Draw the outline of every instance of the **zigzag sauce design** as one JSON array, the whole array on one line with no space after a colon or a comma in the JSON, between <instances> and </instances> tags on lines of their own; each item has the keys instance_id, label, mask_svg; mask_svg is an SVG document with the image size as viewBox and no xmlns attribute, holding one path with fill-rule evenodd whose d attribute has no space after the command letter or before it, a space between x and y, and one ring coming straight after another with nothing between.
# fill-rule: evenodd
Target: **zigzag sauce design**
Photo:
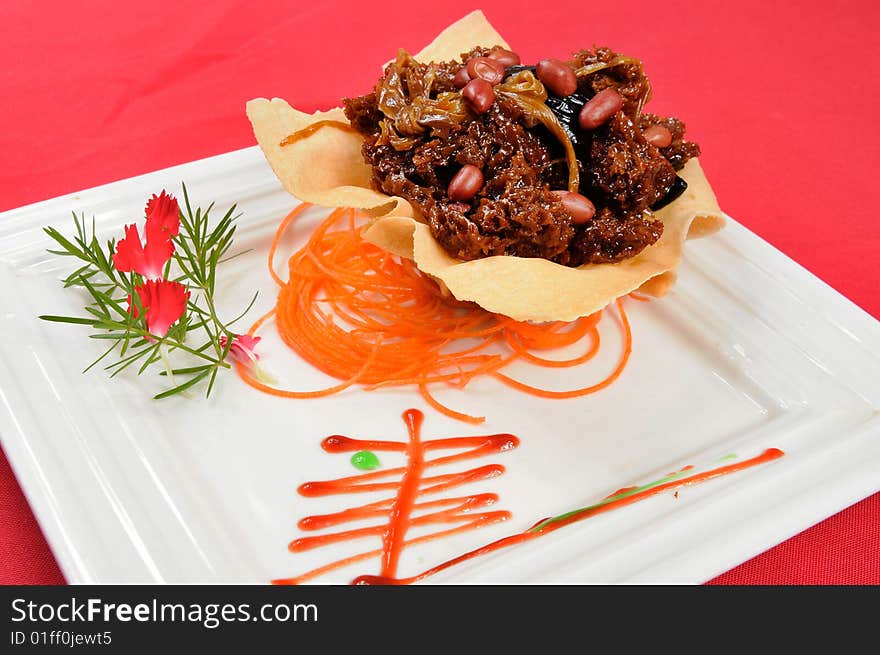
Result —
<instances>
[{"instance_id":1,"label":"zigzag sauce design","mask_svg":"<svg viewBox=\"0 0 880 655\"><path fill-rule=\"evenodd\" d=\"M301 552L339 542L377 536L381 538L381 547L339 560L292 578L272 581L277 584L299 584L336 569L375 557L381 557L381 578L395 579L401 553L405 547L483 527L510 519L510 512L502 510L482 510L498 502L497 494L485 493L420 501L421 496L432 496L466 484L499 476L506 470L499 464L488 464L457 473L425 475L426 470L513 449L519 445L519 438L509 434L456 437L421 441L421 427L424 416L419 410L409 409L402 414L410 436L407 442L354 439L337 435L328 437L321 443L325 451L337 453L365 450L380 452L406 452L407 466L371 472L328 481L307 482L299 487L299 494L308 497L375 492L384 490L396 491L395 496L331 514L308 516L298 523L304 531L316 531L370 518L382 518L383 522L373 526L345 530L298 538L289 544L291 552ZM455 524L459 525L407 540L409 528L432 524ZM428 459L428 454L434 451L464 449L457 453Z\"/></svg>"}]
</instances>

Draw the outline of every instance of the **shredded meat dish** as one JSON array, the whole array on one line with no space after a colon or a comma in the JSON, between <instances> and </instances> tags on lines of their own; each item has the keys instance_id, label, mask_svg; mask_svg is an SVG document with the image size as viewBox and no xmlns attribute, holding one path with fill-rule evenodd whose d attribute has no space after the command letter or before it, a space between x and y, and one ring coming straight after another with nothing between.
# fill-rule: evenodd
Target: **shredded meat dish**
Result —
<instances>
[{"instance_id":1,"label":"shredded meat dish","mask_svg":"<svg viewBox=\"0 0 880 655\"><path fill-rule=\"evenodd\" d=\"M652 88L640 62L605 48L576 52L569 61L545 60L534 66L522 66L515 54L497 47L475 49L462 55L460 61L420 63L401 51L369 94L344 100L345 113L352 126L364 137L363 156L371 168L374 186L385 193L405 198L419 211L439 243L454 258L468 260L497 255L544 258L566 266L623 261L660 239L664 225L652 213L678 196L687 185L675 173L691 158L700 155L698 144L685 140L685 125L679 120L644 112Z\"/></svg>"}]
</instances>

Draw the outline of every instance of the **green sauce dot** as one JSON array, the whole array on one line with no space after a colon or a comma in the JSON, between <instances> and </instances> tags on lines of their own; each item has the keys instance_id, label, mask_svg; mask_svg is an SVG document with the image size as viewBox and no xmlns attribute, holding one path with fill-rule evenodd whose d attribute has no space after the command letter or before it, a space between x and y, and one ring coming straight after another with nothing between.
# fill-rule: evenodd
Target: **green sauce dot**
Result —
<instances>
[{"instance_id":1,"label":"green sauce dot","mask_svg":"<svg viewBox=\"0 0 880 655\"><path fill-rule=\"evenodd\" d=\"M377 456L373 452L364 450L365 451L359 451L353 454L350 461L354 467L360 470L371 470L379 468L381 465Z\"/></svg>"}]
</instances>

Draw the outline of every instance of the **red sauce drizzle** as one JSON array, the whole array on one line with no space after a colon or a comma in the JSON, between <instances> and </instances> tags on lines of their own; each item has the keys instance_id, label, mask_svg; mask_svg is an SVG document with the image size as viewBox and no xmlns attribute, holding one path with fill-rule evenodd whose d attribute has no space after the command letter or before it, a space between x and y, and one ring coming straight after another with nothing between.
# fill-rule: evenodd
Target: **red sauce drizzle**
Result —
<instances>
[{"instance_id":1,"label":"red sauce drizzle","mask_svg":"<svg viewBox=\"0 0 880 655\"><path fill-rule=\"evenodd\" d=\"M508 536L449 560L412 577L402 578L381 575L377 576L364 575L354 579L353 584L377 584L392 585L411 584L462 562L523 542L538 538L565 526L632 503L671 489L698 483L747 468L774 460L784 455L783 451L776 448L769 448L756 457L698 473L686 478L673 480L615 500L599 504L576 511L558 519L546 519L537 523L524 532ZM681 470L687 470L693 468L689 466Z\"/></svg>"},{"instance_id":2,"label":"red sauce drizzle","mask_svg":"<svg viewBox=\"0 0 880 655\"><path fill-rule=\"evenodd\" d=\"M508 520L511 513L502 510L476 511L498 502L497 494L485 493L419 502L420 496L436 494L472 482L496 477L504 472L504 466L493 464L481 466L457 473L425 475L426 470L513 449L519 445L519 438L509 434L457 437L421 441L421 427L424 416L420 410L409 409L402 414L410 437L407 442L354 439L338 435L328 437L321 443L324 450L334 453L351 452L362 450L407 453L407 466L371 472L328 481L307 482L299 487L299 494L309 497L396 490L395 496L335 513L305 517L298 524L302 530L313 531L371 518L381 518L386 521L378 525L299 538L289 544L291 552L300 552L342 541L372 536L381 536L382 547L339 560L292 578L272 581L276 584L298 584L339 568L378 556L381 560L381 579L395 580L400 555L406 546L429 541ZM406 540L410 527L434 524L453 524L460 525ZM428 452L450 449L466 449L461 452L427 459ZM415 512L428 510L416 517Z\"/></svg>"},{"instance_id":3,"label":"red sauce drizzle","mask_svg":"<svg viewBox=\"0 0 880 655\"><path fill-rule=\"evenodd\" d=\"M457 437L421 441L421 427L424 416L418 409L408 409L402 414L410 436L408 441L359 440L337 435L327 437L322 443L323 449L334 454L363 450L407 453L407 465L328 481L306 482L299 487L299 494L308 497L396 490L395 496L331 514L304 517L298 524L302 530L313 531L371 518L385 518L384 524L299 538L288 544L291 552L301 552L338 542L373 536L381 536L382 547L335 561L292 578L273 580L273 584L299 584L334 570L378 556L381 560L380 575L363 575L354 579L352 584L400 585L413 583L468 560L546 535L568 525L667 491L702 482L774 460L784 455L783 451L773 447L752 458L640 488L632 486L620 489L595 505L538 521L525 531L499 539L407 578L396 578L400 556L406 546L426 542L508 520L512 515L506 511L475 511L498 502L497 494L485 493L419 502L421 496L439 493L461 485L498 476L504 472L504 466L490 464L451 474L425 475L427 469L513 449L519 445L519 438L509 434ZM456 523L460 525L406 540L407 533L412 526ZM426 459L427 452L446 449L466 449L459 453ZM680 475L695 468L689 465L668 476ZM430 510L415 517L415 511Z\"/></svg>"}]
</instances>

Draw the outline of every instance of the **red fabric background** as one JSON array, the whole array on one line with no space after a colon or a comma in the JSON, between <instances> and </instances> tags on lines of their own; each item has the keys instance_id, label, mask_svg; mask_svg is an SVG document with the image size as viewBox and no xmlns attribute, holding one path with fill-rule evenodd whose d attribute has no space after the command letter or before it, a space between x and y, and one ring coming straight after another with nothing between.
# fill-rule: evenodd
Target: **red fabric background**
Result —
<instances>
[{"instance_id":1,"label":"red fabric background","mask_svg":"<svg viewBox=\"0 0 880 655\"><path fill-rule=\"evenodd\" d=\"M876 110L880 103L880 61L876 49L880 10L874 1L767 2L763 0L684 2L679 0L611 2L447 2L317 3L282 1L185 0L144 2L92 1L76 2L7 2L0 4L0 54L3 94L0 111L0 210L254 144L243 103L253 97L278 95L305 109L333 107L342 95L363 93L398 46L417 51L445 25L479 7L526 61L565 55L582 46L606 45L643 59L656 91L651 110L680 116L703 149L702 163L725 210L875 316L880 316L877 282L880 229L875 211L878 150ZM880 584L880 494L876 494L712 581L724 584ZM0 457L0 583L61 583L63 579L4 457Z\"/></svg>"}]
</instances>

